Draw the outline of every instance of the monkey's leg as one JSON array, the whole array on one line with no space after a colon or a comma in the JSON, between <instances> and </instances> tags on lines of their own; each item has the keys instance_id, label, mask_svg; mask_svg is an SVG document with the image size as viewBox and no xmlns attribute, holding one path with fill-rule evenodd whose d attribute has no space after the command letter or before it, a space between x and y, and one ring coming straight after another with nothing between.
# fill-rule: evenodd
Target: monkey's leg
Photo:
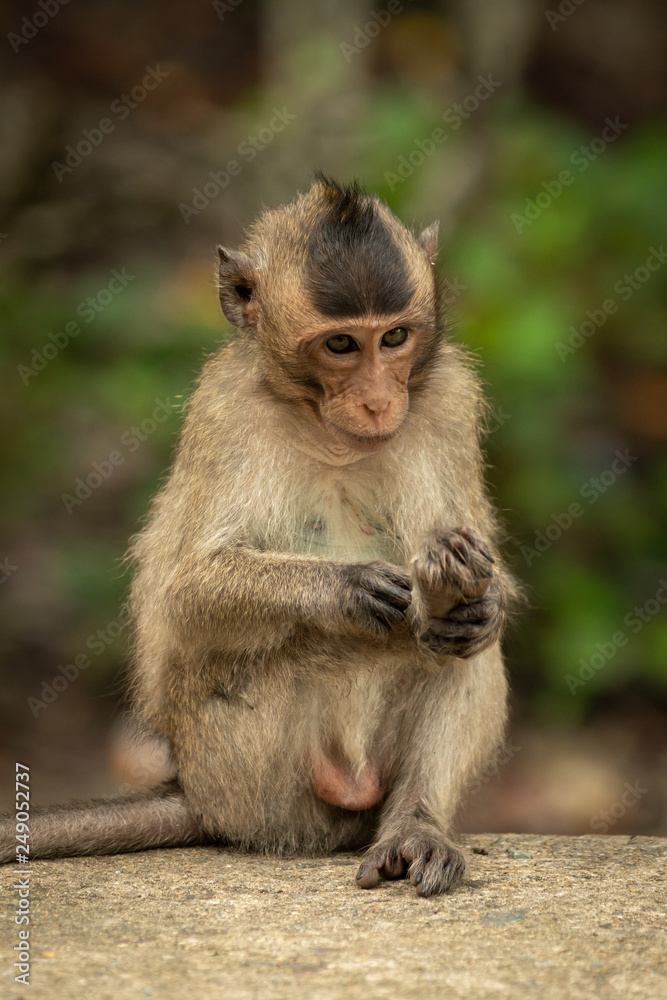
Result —
<instances>
[{"instance_id":1,"label":"monkey's leg","mask_svg":"<svg viewBox=\"0 0 667 1000\"><path fill-rule=\"evenodd\" d=\"M396 782L382 811L376 841L363 859L357 877L359 888L373 888L380 878L398 878L406 873L421 897L444 892L454 887L465 874L465 856L449 841L449 827L465 786L494 754L502 738L506 715L506 681L500 651L497 645L472 660L452 662L439 674L425 679L406 701L405 738L407 749L400 763Z\"/></svg>"},{"instance_id":2,"label":"monkey's leg","mask_svg":"<svg viewBox=\"0 0 667 1000\"><path fill-rule=\"evenodd\" d=\"M121 798L96 800L65 806L31 810L30 823L30 858L46 858L123 853L158 847L183 846L207 841L187 804L182 791L174 784L162 788ZM16 858L15 819L4 817L0 821L0 864L9 862Z\"/></svg>"},{"instance_id":3,"label":"monkey's leg","mask_svg":"<svg viewBox=\"0 0 667 1000\"><path fill-rule=\"evenodd\" d=\"M368 842L371 825L364 813L333 808L312 792L312 746L319 746L321 699L317 682L299 680L295 675L300 666L283 658L277 671L275 662L264 660L261 670L250 669L236 687L231 680L223 695L197 699L192 695L191 669L185 668L174 682L174 711L182 713L175 724L172 744L180 781L192 809L212 839L230 842L255 850L314 852L330 851L352 842L358 846Z\"/></svg>"}]
</instances>

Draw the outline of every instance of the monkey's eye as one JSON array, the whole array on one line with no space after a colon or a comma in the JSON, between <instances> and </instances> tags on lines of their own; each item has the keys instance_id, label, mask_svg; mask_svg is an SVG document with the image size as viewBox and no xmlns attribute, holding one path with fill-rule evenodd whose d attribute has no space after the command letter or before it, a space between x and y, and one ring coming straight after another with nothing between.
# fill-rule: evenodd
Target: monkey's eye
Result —
<instances>
[{"instance_id":1,"label":"monkey's eye","mask_svg":"<svg viewBox=\"0 0 667 1000\"><path fill-rule=\"evenodd\" d=\"M397 327L385 333L381 341L381 346L388 347L395 347L399 346L405 342L408 336L408 330L402 327Z\"/></svg>"},{"instance_id":2,"label":"monkey's eye","mask_svg":"<svg viewBox=\"0 0 667 1000\"><path fill-rule=\"evenodd\" d=\"M359 350L358 346L354 340L349 335L338 335L330 338L325 342L328 349L334 353L341 354Z\"/></svg>"}]
</instances>

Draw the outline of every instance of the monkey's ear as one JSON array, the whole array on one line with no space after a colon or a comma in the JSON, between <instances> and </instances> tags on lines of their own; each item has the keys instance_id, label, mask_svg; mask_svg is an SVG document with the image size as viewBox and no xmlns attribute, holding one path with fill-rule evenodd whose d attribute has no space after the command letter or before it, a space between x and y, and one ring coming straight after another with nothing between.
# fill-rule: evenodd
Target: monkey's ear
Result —
<instances>
[{"instance_id":1,"label":"monkey's ear","mask_svg":"<svg viewBox=\"0 0 667 1000\"><path fill-rule=\"evenodd\" d=\"M257 319L256 287L258 275L246 255L238 251L232 251L218 245L219 266L218 284L221 307L226 318L236 327L242 327L254 325Z\"/></svg>"},{"instance_id":2,"label":"monkey's ear","mask_svg":"<svg viewBox=\"0 0 667 1000\"><path fill-rule=\"evenodd\" d=\"M437 254L438 246L439 222L436 221L423 230L418 237L418 243L427 255L429 262L433 263Z\"/></svg>"}]
</instances>

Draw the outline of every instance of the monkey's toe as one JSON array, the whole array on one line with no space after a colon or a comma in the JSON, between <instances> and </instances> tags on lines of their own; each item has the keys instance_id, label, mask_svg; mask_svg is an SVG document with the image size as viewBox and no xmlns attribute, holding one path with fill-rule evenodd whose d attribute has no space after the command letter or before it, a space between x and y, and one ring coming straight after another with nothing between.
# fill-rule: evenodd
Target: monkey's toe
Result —
<instances>
[{"instance_id":1,"label":"monkey's toe","mask_svg":"<svg viewBox=\"0 0 667 1000\"><path fill-rule=\"evenodd\" d=\"M497 601L492 597L487 596L483 600L457 605L448 614L449 621L462 622L466 622L472 624L481 625L491 621L496 613L497 607Z\"/></svg>"},{"instance_id":2,"label":"monkey's toe","mask_svg":"<svg viewBox=\"0 0 667 1000\"><path fill-rule=\"evenodd\" d=\"M367 864L362 864L356 877L356 882L358 887L364 889L370 889L375 888L380 880L380 871L378 866L371 866Z\"/></svg>"},{"instance_id":3,"label":"monkey's toe","mask_svg":"<svg viewBox=\"0 0 667 1000\"><path fill-rule=\"evenodd\" d=\"M358 887L365 889L374 888L381 879L391 880L403 877L406 873L407 863L403 857L397 844L392 843L378 844L371 848L364 858L357 873L356 880Z\"/></svg>"},{"instance_id":4,"label":"monkey's toe","mask_svg":"<svg viewBox=\"0 0 667 1000\"><path fill-rule=\"evenodd\" d=\"M464 856L457 848L447 842L435 844L426 837L416 844L412 844L404 849L404 853L411 862L408 872L408 877L417 890L417 895L425 897L450 891L460 882L466 872L466 864Z\"/></svg>"},{"instance_id":5,"label":"monkey's toe","mask_svg":"<svg viewBox=\"0 0 667 1000\"><path fill-rule=\"evenodd\" d=\"M465 597L469 599L483 597L489 585L494 560L485 543L474 529L466 527L452 531L442 542L441 557L446 578L456 581Z\"/></svg>"},{"instance_id":6,"label":"monkey's toe","mask_svg":"<svg viewBox=\"0 0 667 1000\"><path fill-rule=\"evenodd\" d=\"M480 643L485 641L487 629L474 624L463 622L451 622L447 620L432 619L421 637L421 641L433 652L440 654L464 658L468 657L479 648Z\"/></svg>"},{"instance_id":7,"label":"monkey's toe","mask_svg":"<svg viewBox=\"0 0 667 1000\"><path fill-rule=\"evenodd\" d=\"M486 595L491 581L494 560L485 542L473 528L463 527L454 529L437 529L428 536L417 555L411 560L414 581L423 591L429 603L435 602L434 607L442 605L441 611L461 601L478 601Z\"/></svg>"}]
</instances>

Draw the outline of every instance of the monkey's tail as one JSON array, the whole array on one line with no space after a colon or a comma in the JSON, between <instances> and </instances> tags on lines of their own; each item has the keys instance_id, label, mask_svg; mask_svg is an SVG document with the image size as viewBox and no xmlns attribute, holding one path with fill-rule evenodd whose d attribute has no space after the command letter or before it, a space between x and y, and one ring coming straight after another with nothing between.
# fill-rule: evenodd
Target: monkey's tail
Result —
<instances>
[{"instance_id":1,"label":"monkey's tail","mask_svg":"<svg viewBox=\"0 0 667 1000\"><path fill-rule=\"evenodd\" d=\"M122 797L101 799L61 806L34 809L30 811L28 860L45 858L122 853L157 847L181 846L204 843L210 840L202 831L191 811L180 787L174 782L159 788ZM15 816L0 818L0 864L15 861L23 852L16 849L26 841L22 835L18 840Z\"/></svg>"}]
</instances>

